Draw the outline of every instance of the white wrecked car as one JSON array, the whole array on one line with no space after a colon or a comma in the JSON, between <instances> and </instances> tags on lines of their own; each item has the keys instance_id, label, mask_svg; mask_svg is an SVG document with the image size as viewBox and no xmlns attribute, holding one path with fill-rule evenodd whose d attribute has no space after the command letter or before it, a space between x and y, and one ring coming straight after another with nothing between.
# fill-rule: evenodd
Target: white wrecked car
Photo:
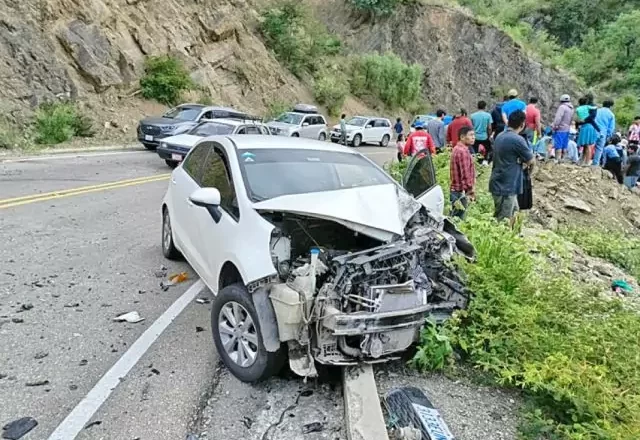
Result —
<instances>
[{"instance_id":1,"label":"white wrecked car","mask_svg":"<svg viewBox=\"0 0 640 440\"><path fill-rule=\"evenodd\" d=\"M276 373L288 357L292 370L303 377L316 375L315 362L333 365L383 362L393 358L416 341L426 317L444 320L456 309L466 307L467 295L456 274L447 263L456 250L473 259L473 248L442 214L444 203L441 187L437 186L430 155L413 159L404 180L404 189L371 160L346 147L305 139L245 135L208 137L198 143L173 173L162 207L163 223L162 246L166 258L177 258L182 254L216 296L212 308L213 337L220 356L231 372L242 381L259 381Z\"/></svg>"}]
</instances>

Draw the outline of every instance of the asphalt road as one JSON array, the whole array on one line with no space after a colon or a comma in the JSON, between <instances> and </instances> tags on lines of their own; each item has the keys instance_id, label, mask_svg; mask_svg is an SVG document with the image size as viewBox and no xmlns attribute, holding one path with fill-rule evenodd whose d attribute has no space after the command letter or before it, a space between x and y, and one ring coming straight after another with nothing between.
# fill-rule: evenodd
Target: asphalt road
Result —
<instances>
[{"instance_id":1,"label":"asphalt road","mask_svg":"<svg viewBox=\"0 0 640 440\"><path fill-rule=\"evenodd\" d=\"M72 440L73 427L82 422L79 439L180 439L202 424L202 409L211 403L211 394L220 379L209 323L209 305L190 300L181 312L171 305L196 294L198 298L207 298L211 293L189 288L198 281L186 263L169 262L162 257L160 242L160 205L168 180L169 170L156 154L145 151L128 151L52 157L0 162L0 359L0 425L25 416L36 418L38 426L23 439L47 439L54 431L66 440ZM163 265L167 274L188 271L190 280L163 291L160 287ZM395 148L365 147L360 149L379 164L392 160ZM112 321L120 313L137 311L145 320L135 324Z\"/></svg>"}]
</instances>

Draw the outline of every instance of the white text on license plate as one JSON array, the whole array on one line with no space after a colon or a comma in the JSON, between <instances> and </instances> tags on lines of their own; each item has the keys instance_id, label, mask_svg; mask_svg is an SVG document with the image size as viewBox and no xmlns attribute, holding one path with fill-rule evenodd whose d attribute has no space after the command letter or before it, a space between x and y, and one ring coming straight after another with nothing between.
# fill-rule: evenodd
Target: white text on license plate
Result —
<instances>
[{"instance_id":1,"label":"white text on license plate","mask_svg":"<svg viewBox=\"0 0 640 440\"><path fill-rule=\"evenodd\" d=\"M178 161L182 161L182 155L178 154L172 154L172 160Z\"/></svg>"},{"instance_id":2,"label":"white text on license plate","mask_svg":"<svg viewBox=\"0 0 640 440\"><path fill-rule=\"evenodd\" d=\"M146 141L153 141L153 136L151 135L145 135L145 137L144 137Z\"/></svg>"},{"instance_id":3,"label":"white text on license plate","mask_svg":"<svg viewBox=\"0 0 640 440\"><path fill-rule=\"evenodd\" d=\"M425 425L430 435L433 440L453 440L454 438L437 410L413 403L413 406L416 411Z\"/></svg>"}]
</instances>

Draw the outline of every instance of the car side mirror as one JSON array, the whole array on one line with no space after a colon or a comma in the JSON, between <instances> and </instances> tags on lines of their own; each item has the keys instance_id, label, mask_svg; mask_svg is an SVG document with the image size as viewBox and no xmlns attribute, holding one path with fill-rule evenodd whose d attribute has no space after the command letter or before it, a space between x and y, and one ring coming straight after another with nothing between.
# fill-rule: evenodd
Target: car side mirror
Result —
<instances>
[{"instance_id":1,"label":"car side mirror","mask_svg":"<svg viewBox=\"0 0 640 440\"><path fill-rule=\"evenodd\" d=\"M310 125L308 122L305 122L301 125L304 127L306 127Z\"/></svg>"},{"instance_id":2,"label":"car side mirror","mask_svg":"<svg viewBox=\"0 0 640 440\"><path fill-rule=\"evenodd\" d=\"M373 125L369 124L364 128L373 128Z\"/></svg>"},{"instance_id":3,"label":"car side mirror","mask_svg":"<svg viewBox=\"0 0 640 440\"><path fill-rule=\"evenodd\" d=\"M192 193L189 197L189 201L195 205L204 208L208 211L215 223L220 221L222 214L219 208L221 202L221 198L219 190L215 188L199 188Z\"/></svg>"}]
</instances>

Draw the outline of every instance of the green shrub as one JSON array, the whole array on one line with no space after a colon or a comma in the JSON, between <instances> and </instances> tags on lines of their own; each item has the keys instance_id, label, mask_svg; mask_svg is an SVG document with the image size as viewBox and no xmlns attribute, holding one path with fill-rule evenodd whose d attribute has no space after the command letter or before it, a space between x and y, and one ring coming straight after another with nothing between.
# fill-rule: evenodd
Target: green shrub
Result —
<instances>
[{"instance_id":1,"label":"green shrub","mask_svg":"<svg viewBox=\"0 0 640 440\"><path fill-rule=\"evenodd\" d=\"M417 64L411 65L405 64L398 56L390 53L383 55L371 54L353 58L352 65L351 92L357 96L363 97L370 96L378 98L390 109L395 109L401 107L407 107L415 103L420 97L423 69Z\"/></svg>"},{"instance_id":2,"label":"green shrub","mask_svg":"<svg viewBox=\"0 0 640 440\"><path fill-rule=\"evenodd\" d=\"M15 149L21 149L27 147L29 144L29 135L7 121L0 119L0 150L4 149L8 150Z\"/></svg>"},{"instance_id":3,"label":"green shrub","mask_svg":"<svg viewBox=\"0 0 640 440\"><path fill-rule=\"evenodd\" d=\"M325 70L318 75L315 80L313 89L315 98L318 103L326 106L330 116L338 116L341 109L349 92L349 85L346 77L342 74Z\"/></svg>"},{"instance_id":4,"label":"green shrub","mask_svg":"<svg viewBox=\"0 0 640 440\"><path fill-rule=\"evenodd\" d=\"M266 10L262 15L261 31L268 47L273 50L277 58L295 75L299 77L306 72L315 73L322 65L323 57L337 55L341 49L341 41L327 32L326 28L309 16L299 2L287 1L277 7Z\"/></svg>"},{"instance_id":5,"label":"green shrub","mask_svg":"<svg viewBox=\"0 0 640 440\"><path fill-rule=\"evenodd\" d=\"M267 110L265 115L265 119L268 120L274 119L283 113L291 110L293 104L280 100L275 100L267 104Z\"/></svg>"},{"instance_id":6,"label":"green shrub","mask_svg":"<svg viewBox=\"0 0 640 440\"><path fill-rule=\"evenodd\" d=\"M613 110L615 114L617 125L622 128L623 133L627 133L626 132L636 116L640 113L640 107L638 98L634 95L628 94L616 100Z\"/></svg>"},{"instance_id":7,"label":"green shrub","mask_svg":"<svg viewBox=\"0 0 640 440\"><path fill-rule=\"evenodd\" d=\"M640 357L637 352L640 335L640 316L619 301L610 299L595 286L576 283L570 277L571 252L562 238L552 233L519 233L495 222L492 216L492 202L487 190L488 172L478 168L477 202L470 206L466 220L458 224L476 248L477 259L474 264L460 259L457 263L474 295L467 309L459 312L438 330L427 327L413 365L424 370L439 369L448 364L441 357L448 352L447 343L472 365L492 375L497 384L525 389L529 404L520 433L528 438L579 440L630 440L640 438ZM638 241L592 231L594 235L581 241L589 252L638 269L640 246ZM448 189L448 153L433 158L439 184ZM392 164L387 168L395 178L402 166Z\"/></svg>"},{"instance_id":8,"label":"green shrub","mask_svg":"<svg viewBox=\"0 0 640 440\"><path fill-rule=\"evenodd\" d=\"M181 61L174 57L167 55L148 57L145 61L144 75L140 80L140 84L143 97L156 100L161 103L168 105L177 105L179 102L184 91L191 90L194 86L188 72Z\"/></svg>"},{"instance_id":9,"label":"green shrub","mask_svg":"<svg viewBox=\"0 0 640 440\"><path fill-rule=\"evenodd\" d=\"M387 15L393 13L395 9L402 0L349 0L352 5L357 9L368 12L372 13L375 15Z\"/></svg>"},{"instance_id":10,"label":"green shrub","mask_svg":"<svg viewBox=\"0 0 640 440\"><path fill-rule=\"evenodd\" d=\"M35 140L38 144L58 144L70 140L73 136L88 137L94 136L94 132L92 127L93 123L87 116L80 114L76 106L72 103L64 102L66 103L50 103L41 105L36 112L34 126L36 135Z\"/></svg>"}]
</instances>

